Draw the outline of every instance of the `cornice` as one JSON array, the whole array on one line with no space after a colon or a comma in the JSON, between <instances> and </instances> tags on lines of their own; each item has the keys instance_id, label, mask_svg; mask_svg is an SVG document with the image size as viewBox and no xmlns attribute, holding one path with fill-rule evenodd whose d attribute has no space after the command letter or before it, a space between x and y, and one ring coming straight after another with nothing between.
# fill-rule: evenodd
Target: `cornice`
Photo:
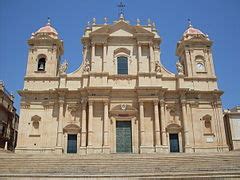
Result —
<instances>
[{"instance_id":1,"label":"cornice","mask_svg":"<svg viewBox=\"0 0 240 180\"><path fill-rule=\"evenodd\" d=\"M32 77L26 76L25 75L24 80L28 81L31 80L37 80L41 81L46 80L52 80L59 81L60 77L34 77L30 76Z\"/></svg>"},{"instance_id":2,"label":"cornice","mask_svg":"<svg viewBox=\"0 0 240 180\"><path fill-rule=\"evenodd\" d=\"M203 81L217 81L217 78L215 77L186 77L185 75L184 80L187 81L194 81L192 80L200 81L198 80Z\"/></svg>"}]
</instances>

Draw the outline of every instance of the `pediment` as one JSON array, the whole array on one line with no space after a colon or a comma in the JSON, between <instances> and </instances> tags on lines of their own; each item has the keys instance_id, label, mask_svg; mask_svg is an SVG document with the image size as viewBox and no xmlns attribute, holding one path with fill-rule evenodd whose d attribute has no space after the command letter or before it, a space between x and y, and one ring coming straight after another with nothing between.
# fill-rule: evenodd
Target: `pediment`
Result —
<instances>
[{"instance_id":1,"label":"pediment","mask_svg":"<svg viewBox=\"0 0 240 180\"><path fill-rule=\"evenodd\" d=\"M147 30L140 26L133 26L124 21L119 21L112 25L106 25L92 32L91 35L104 35L108 34L110 36L116 36L127 37L131 37L138 33L148 35L153 36L155 35L151 32Z\"/></svg>"},{"instance_id":2,"label":"pediment","mask_svg":"<svg viewBox=\"0 0 240 180\"><path fill-rule=\"evenodd\" d=\"M118 29L118 30L110 34L110 36L117 36L128 37L132 37L133 35L134 34L126 30L122 29Z\"/></svg>"}]
</instances>

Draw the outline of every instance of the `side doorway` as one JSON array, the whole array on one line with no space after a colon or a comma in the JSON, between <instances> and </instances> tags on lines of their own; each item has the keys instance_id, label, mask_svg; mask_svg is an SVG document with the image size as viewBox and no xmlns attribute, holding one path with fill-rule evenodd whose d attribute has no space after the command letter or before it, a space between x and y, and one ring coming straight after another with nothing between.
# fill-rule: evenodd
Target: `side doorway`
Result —
<instances>
[{"instance_id":1,"label":"side doorway","mask_svg":"<svg viewBox=\"0 0 240 180\"><path fill-rule=\"evenodd\" d=\"M169 134L170 149L170 152L180 152L179 147L179 138L177 133L171 133L173 134Z\"/></svg>"},{"instance_id":2,"label":"side doorway","mask_svg":"<svg viewBox=\"0 0 240 180\"><path fill-rule=\"evenodd\" d=\"M68 134L67 145L67 153L77 153L77 135L75 134Z\"/></svg>"}]
</instances>

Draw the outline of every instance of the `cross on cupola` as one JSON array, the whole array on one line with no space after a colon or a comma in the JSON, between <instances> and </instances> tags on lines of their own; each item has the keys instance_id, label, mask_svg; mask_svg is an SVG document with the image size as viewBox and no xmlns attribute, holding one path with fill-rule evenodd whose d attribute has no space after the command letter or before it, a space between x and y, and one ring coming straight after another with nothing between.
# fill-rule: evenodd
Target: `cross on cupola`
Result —
<instances>
[{"instance_id":1,"label":"cross on cupola","mask_svg":"<svg viewBox=\"0 0 240 180\"><path fill-rule=\"evenodd\" d=\"M192 27L191 19L188 18L188 26L189 28Z\"/></svg>"},{"instance_id":2,"label":"cross on cupola","mask_svg":"<svg viewBox=\"0 0 240 180\"><path fill-rule=\"evenodd\" d=\"M119 14L119 19L122 20L124 20L124 8L126 7L125 4L124 5L122 1L116 6L120 9L118 9L119 13L118 16Z\"/></svg>"},{"instance_id":3,"label":"cross on cupola","mask_svg":"<svg viewBox=\"0 0 240 180\"><path fill-rule=\"evenodd\" d=\"M51 20L49 16L47 19L47 25L51 25Z\"/></svg>"}]
</instances>

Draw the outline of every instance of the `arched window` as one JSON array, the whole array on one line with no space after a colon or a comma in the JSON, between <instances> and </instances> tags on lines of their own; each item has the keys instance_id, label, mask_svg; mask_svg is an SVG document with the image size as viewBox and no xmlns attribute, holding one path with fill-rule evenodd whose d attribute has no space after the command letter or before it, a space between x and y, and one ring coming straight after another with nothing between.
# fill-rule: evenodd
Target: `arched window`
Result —
<instances>
[{"instance_id":1,"label":"arched window","mask_svg":"<svg viewBox=\"0 0 240 180\"><path fill-rule=\"evenodd\" d=\"M38 71L45 71L46 58L43 57L39 59L38 62Z\"/></svg>"},{"instance_id":2,"label":"arched window","mask_svg":"<svg viewBox=\"0 0 240 180\"><path fill-rule=\"evenodd\" d=\"M123 56L121 56L117 58L117 66L118 64L117 69L117 73L120 74L128 74L128 58Z\"/></svg>"}]
</instances>

